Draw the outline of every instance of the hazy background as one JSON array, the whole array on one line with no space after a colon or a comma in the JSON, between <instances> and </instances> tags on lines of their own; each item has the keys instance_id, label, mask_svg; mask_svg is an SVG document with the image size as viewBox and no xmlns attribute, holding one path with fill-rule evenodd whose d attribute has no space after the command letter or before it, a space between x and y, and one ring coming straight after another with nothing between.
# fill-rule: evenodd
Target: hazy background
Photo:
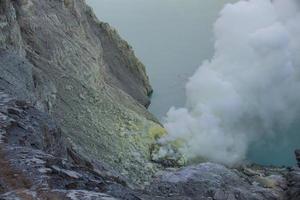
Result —
<instances>
[{"instance_id":1,"label":"hazy background","mask_svg":"<svg viewBox=\"0 0 300 200\"><path fill-rule=\"evenodd\" d=\"M146 66L154 91L150 111L162 120L172 106L180 108L169 114L165 124L171 136L188 139L189 148L186 153L192 156L206 156L213 160L223 162L235 162L245 157L260 164L291 165L295 164L293 150L298 148L300 126L293 113L299 106L298 96L293 96L294 89L289 86L298 86L298 78L286 81L282 76L289 69L292 62L282 51L297 52L299 42L293 42L294 47L286 46L285 32L298 33L298 21L293 22L294 17L289 15L298 13L295 4L296 0L280 0L272 1L278 4L274 10L269 1L251 0L227 9L224 23L220 23L216 31L218 42L217 52L208 67L202 62L213 57L214 53L214 46L213 25L219 16L221 10L226 3L237 2L237 0L87 0L100 20L107 22L117 29L121 36L132 45L137 55ZM249 48L256 48L258 54L248 53ZM200 65L204 66L203 70L196 71ZM290 25L285 25L285 20L291 21ZM277 21L278 16L283 17L282 21ZM222 121L226 126L219 124L218 120ZM260 57L264 53L272 55ZM235 95L235 90L243 92ZM246 112L246 120L241 118ZM189 86L185 92L186 82ZM253 34L249 39L248 32ZM249 69L251 73L243 73ZM219 73L223 77L214 76ZM255 29L248 30L250 26ZM290 38L294 40L299 36ZM248 100L254 97L254 101ZM189 82L189 77L193 77ZM243 44L252 44L248 46Z\"/></svg>"},{"instance_id":2,"label":"hazy background","mask_svg":"<svg viewBox=\"0 0 300 200\"><path fill-rule=\"evenodd\" d=\"M179 139L186 140L186 146L182 151L192 159L196 157L205 157L212 161L228 164L235 164L246 159L253 160L262 164L274 164L279 165L295 163L294 150L299 147L300 135L300 93L300 61L299 57L300 47L299 35L300 31L300 2L296 0L248 0L229 5L224 8L214 26L215 48L213 59L202 64L189 80L186 86L186 94L187 102L184 107L171 109L164 124L169 133L168 140L174 140Z\"/></svg>"},{"instance_id":3,"label":"hazy background","mask_svg":"<svg viewBox=\"0 0 300 200\"><path fill-rule=\"evenodd\" d=\"M213 24L216 20L221 9L226 2L234 2L237 0L87 0L87 3L92 6L98 18L103 21L108 22L118 30L122 37L128 41L133 47L137 55L146 66L154 91L152 102L149 110L161 119L164 116L171 106L184 106L185 102L185 94L184 87L188 79L196 70L203 60L210 58L213 54L213 35L212 30Z\"/></svg>"}]
</instances>

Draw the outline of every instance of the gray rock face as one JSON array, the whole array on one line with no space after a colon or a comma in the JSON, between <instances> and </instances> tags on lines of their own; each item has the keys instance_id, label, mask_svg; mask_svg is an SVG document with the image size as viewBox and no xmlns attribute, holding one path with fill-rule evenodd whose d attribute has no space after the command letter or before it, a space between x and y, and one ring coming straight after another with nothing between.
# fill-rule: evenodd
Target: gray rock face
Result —
<instances>
[{"instance_id":1,"label":"gray rock face","mask_svg":"<svg viewBox=\"0 0 300 200\"><path fill-rule=\"evenodd\" d=\"M14 96L18 96L22 99L28 99L33 100L34 96L34 85L32 77L32 65L25 59L21 57L17 54L14 52L10 52L2 50L0 50L1 69L0 80L0 89L8 91L12 91L11 92Z\"/></svg>"},{"instance_id":2,"label":"gray rock face","mask_svg":"<svg viewBox=\"0 0 300 200\"><path fill-rule=\"evenodd\" d=\"M129 94L143 105L149 104L148 94L152 92L144 67L134 55L132 48L125 41L121 39L116 31L107 24L98 21L89 7L87 7L83 0L73 0L63 1L59 0L51 1L23 0L15 1L5 0L1 0L1 46L5 49L10 49L17 50L20 55L24 55L31 61L35 60L38 68L43 68L38 64L42 64L41 58L44 58L44 64L60 67L67 73L96 88L105 78L105 83L109 84L113 87L117 87ZM47 64L46 60L52 62Z\"/></svg>"},{"instance_id":3,"label":"gray rock face","mask_svg":"<svg viewBox=\"0 0 300 200\"><path fill-rule=\"evenodd\" d=\"M260 167L245 167L237 169L230 169L218 164L206 163L175 170L164 171L154 179L151 184L143 190L136 190L129 187L124 177L104 164L97 161L91 161L76 151L70 143L64 139L60 129L47 113L39 111L28 102L16 100L4 92L0 92L0 199L6 200L25 199L36 200L40 199L75 200L119 200L199 200L203 199L224 200L299 200L300 170L296 168L291 170Z\"/></svg>"},{"instance_id":4,"label":"gray rock face","mask_svg":"<svg viewBox=\"0 0 300 200\"><path fill-rule=\"evenodd\" d=\"M130 179L134 183L147 181L158 167L150 161L149 150L155 141L156 130L162 128L155 118L144 107L150 104L148 94L152 92L143 64L136 58L132 49L125 41L120 38L116 31L107 24L97 20L92 11L83 0L55 0L51 1L31 0L0 0L0 71L0 89L17 98L32 102L35 107L50 114L51 117L55 118L62 130L63 135L82 155L86 155L91 160L102 160Z\"/></svg>"},{"instance_id":5,"label":"gray rock face","mask_svg":"<svg viewBox=\"0 0 300 200\"><path fill-rule=\"evenodd\" d=\"M255 200L278 199L285 199L286 181L282 173L284 171L272 169L255 169L246 168L238 170L229 169L219 164L208 163L204 163L199 165L187 167L173 172L168 172L164 173L153 182L147 189L150 193L154 193L166 197L169 199L180 199L199 200L203 199L226 200Z\"/></svg>"},{"instance_id":6,"label":"gray rock face","mask_svg":"<svg viewBox=\"0 0 300 200\"><path fill-rule=\"evenodd\" d=\"M287 199L292 200L296 200L300 199L300 169L298 168L293 168L288 174L287 178L288 182L288 187L289 185L287 192Z\"/></svg>"},{"instance_id":7,"label":"gray rock face","mask_svg":"<svg viewBox=\"0 0 300 200\"><path fill-rule=\"evenodd\" d=\"M109 171L99 163L91 163L72 149L72 146L65 141L61 135L61 131L53 120L51 120L49 115L39 111L27 102L14 100L4 93L0 91L0 102L1 106L0 115L0 163L1 167L0 174L0 199L77 199L99 199L103 200L126 199L136 199L134 192L128 188L124 180L122 180L118 174L112 170Z\"/></svg>"}]
</instances>

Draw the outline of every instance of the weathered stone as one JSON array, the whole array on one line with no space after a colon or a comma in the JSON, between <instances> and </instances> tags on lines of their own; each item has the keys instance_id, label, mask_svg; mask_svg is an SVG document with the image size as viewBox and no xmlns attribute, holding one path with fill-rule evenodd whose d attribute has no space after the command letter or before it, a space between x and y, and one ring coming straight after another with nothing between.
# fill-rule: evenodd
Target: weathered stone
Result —
<instances>
[{"instance_id":1,"label":"weathered stone","mask_svg":"<svg viewBox=\"0 0 300 200\"><path fill-rule=\"evenodd\" d=\"M205 199L224 200L256 200L279 199L284 199L286 188L282 188L279 184L275 184L275 180L280 178L268 178L274 180L274 184L272 188L268 186L260 185L256 184L258 177L251 177L237 170L230 169L218 164L208 163L204 163L196 166L186 167L180 170L166 172L153 181L153 182L147 189L150 193L159 195L167 198L169 194L173 195L174 199L181 197L185 197L191 200ZM269 173L275 176L281 177L279 182L285 180L284 176L279 172L282 170L270 169L266 168L264 174L259 170L256 172L262 177L267 179Z\"/></svg>"},{"instance_id":2,"label":"weathered stone","mask_svg":"<svg viewBox=\"0 0 300 200\"><path fill-rule=\"evenodd\" d=\"M287 178L288 182L287 197L286 199L291 200L299 200L300 198L300 169L298 168L294 169L290 169L292 170L288 173Z\"/></svg>"},{"instance_id":3,"label":"weathered stone","mask_svg":"<svg viewBox=\"0 0 300 200\"><path fill-rule=\"evenodd\" d=\"M155 143L157 138L152 135L153 126L162 128L155 118L143 107L149 105L149 99L148 94L152 92L143 64L136 58L132 49L118 34L114 29L107 24L99 21L83 0L70 0L66 1L56 0L51 1L31 0L18 1L8 0L0 0L0 21L1 25L0 36L0 89L17 98L31 102L35 107L50 114L57 122L61 128L63 136L71 143L76 150L87 156L91 160L101 160L131 179L132 184L147 181L157 169L157 165L151 162L149 149Z\"/></svg>"},{"instance_id":4,"label":"weathered stone","mask_svg":"<svg viewBox=\"0 0 300 200\"><path fill-rule=\"evenodd\" d=\"M260 167L256 166L237 169L230 169L218 164L208 163L162 172L143 190L136 190L129 188L126 179L121 175L104 164L97 161L89 161L85 156L74 150L71 144L64 140L60 130L55 122L51 119L49 115L36 109L29 103L14 100L4 93L0 91L0 102L2 106L1 114L6 117L0 118L0 129L2 142L0 146L0 199L8 200L13 199L57 199L61 200L72 199L96 199L113 200L117 199L136 200L205 200L209 199L216 200L298 200L300 188L300 175L298 167L289 172L285 169ZM154 137L161 132L153 133ZM152 131L158 131L155 127Z\"/></svg>"},{"instance_id":5,"label":"weathered stone","mask_svg":"<svg viewBox=\"0 0 300 200\"><path fill-rule=\"evenodd\" d=\"M296 150L295 149L295 154L297 162L298 162L298 166L300 167L300 149Z\"/></svg>"},{"instance_id":6,"label":"weathered stone","mask_svg":"<svg viewBox=\"0 0 300 200\"><path fill-rule=\"evenodd\" d=\"M41 112L28 103L12 100L4 100L10 98L6 94L0 92L0 103L9 108L0 112L8 117L0 119L0 129L3 134L0 146L0 199L10 200L11 199L59 199L63 200L68 199L99 199L108 200L123 199L136 200L135 192L127 187L125 181L121 179L119 174L110 169L109 174L107 168L99 163L91 163L84 157L77 152L72 150L72 146L63 139L61 132L56 123L52 120L48 114ZM14 123L10 123L13 119Z\"/></svg>"}]
</instances>

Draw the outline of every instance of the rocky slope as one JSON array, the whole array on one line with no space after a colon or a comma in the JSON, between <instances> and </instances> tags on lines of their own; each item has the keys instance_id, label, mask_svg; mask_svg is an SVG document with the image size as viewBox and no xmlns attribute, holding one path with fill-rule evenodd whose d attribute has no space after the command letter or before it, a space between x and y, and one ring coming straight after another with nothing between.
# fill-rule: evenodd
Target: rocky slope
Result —
<instances>
[{"instance_id":1,"label":"rocky slope","mask_svg":"<svg viewBox=\"0 0 300 200\"><path fill-rule=\"evenodd\" d=\"M41 199L74 200L115 200L119 199L130 200L199 200L203 199L226 200L261 200L286 199L295 200L299 199L299 192L300 170L296 168L288 170L283 168L264 168L256 166L230 169L218 164L206 163L181 169L169 169L158 174L144 190L137 190L130 187L119 173L109 168L104 164L97 161L90 161L83 157L63 138L61 130L49 115L36 109L29 102L12 99L7 93L0 92L0 131L1 135L0 146L0 199L6 200L19 199L30 199L37 200Z\"/></svg>"},{"instance_id":2,"label":"rocky slope","mask_svg":"<svg viewBox=\"0 0 300 200\"><path fill-rule=\"evenodd\" d=\"M17 101L10 98L7 94L0 92L0 100L1 108L0 123L1 127L0 160L1 167L0 174L0 199L96 199L115 199L108 194L110 193L123 199L134 199L134 193L127 188L125 181L112 171L108 172L106 168L99 163L93 163L86 160L73 150L71 145L66 142L63 138L61 132L56 123L52 120L48 114L41 112L35 108L30 103L23 101Z\"/></svg>"},{"instance_id":3,"label":"rocky slope","mask_svg":"<svg viewBox=\"0 0 300 200\"><path fill-rule=\"evenodd\" d=\"M0 89L15 97L32 102L36 108L50 114L61 127L62 133L79 152L90 159L103 160L121 173L128 176L134 182L147 180L152 175L156 168L154 164L150 162L149 148L155 141L155 136L164 131L154 118L145 108L149 103L148 95L152 92L144 67L135 56L131 48L108 24L98 21L89 7L85 4L84 0L16 0L0 0L0 70Z\"/></svg>"},{"instance_id":4,"label":"rocky slope","mask_svg":"<svg viewBox=\"0 0 300 200\"><path fill-rule=\"evenodd\" d=\"M255 166L248 166L231 169L218 164L207 163L181 168L163 168L175 165L179 156L164 158L152 157L152 153L161 147L156 140L166 133L159 123L146 109L149 104L148 96L152 91L144 67L135 56L130 46L108 25L97 20L91 10L83 0L0 0L0 167L0 199L75 199L100 199L106 200L121 199L136 200L140 199L151 200L195 200L204 199L227 200L300 199L300 168L270 168ZM295 152L299 160L299 151Z\"/></svg>"}]
</instances>

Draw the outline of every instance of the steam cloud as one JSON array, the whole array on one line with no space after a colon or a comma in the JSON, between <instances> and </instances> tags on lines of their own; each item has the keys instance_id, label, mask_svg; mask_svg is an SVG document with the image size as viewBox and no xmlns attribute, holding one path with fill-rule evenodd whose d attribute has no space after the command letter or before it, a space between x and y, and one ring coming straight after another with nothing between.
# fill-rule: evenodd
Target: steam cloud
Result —
<instances>
[{"instance_id":1,"label":"steam cloud","mask_svg":"<svg viewBox=\"0 0 300 200\"><path fill-rule=\"evenodd\" d=\"M186 146L180 150L189 158L204 157L214 161L231 165L243 160L251 143L261 139L270 134L284 134L293 121L299 119L300 103L300 6L299 0L249 0L226 5L222 11L214 27L215 41L215 53L212 60L204 62L186 84L186 92L187 100L186 107L177 109L172 107L167 114L165 126L170 135L164 140L170 141L178 139L186 140Z\"/></svg>"}]
</instances>

